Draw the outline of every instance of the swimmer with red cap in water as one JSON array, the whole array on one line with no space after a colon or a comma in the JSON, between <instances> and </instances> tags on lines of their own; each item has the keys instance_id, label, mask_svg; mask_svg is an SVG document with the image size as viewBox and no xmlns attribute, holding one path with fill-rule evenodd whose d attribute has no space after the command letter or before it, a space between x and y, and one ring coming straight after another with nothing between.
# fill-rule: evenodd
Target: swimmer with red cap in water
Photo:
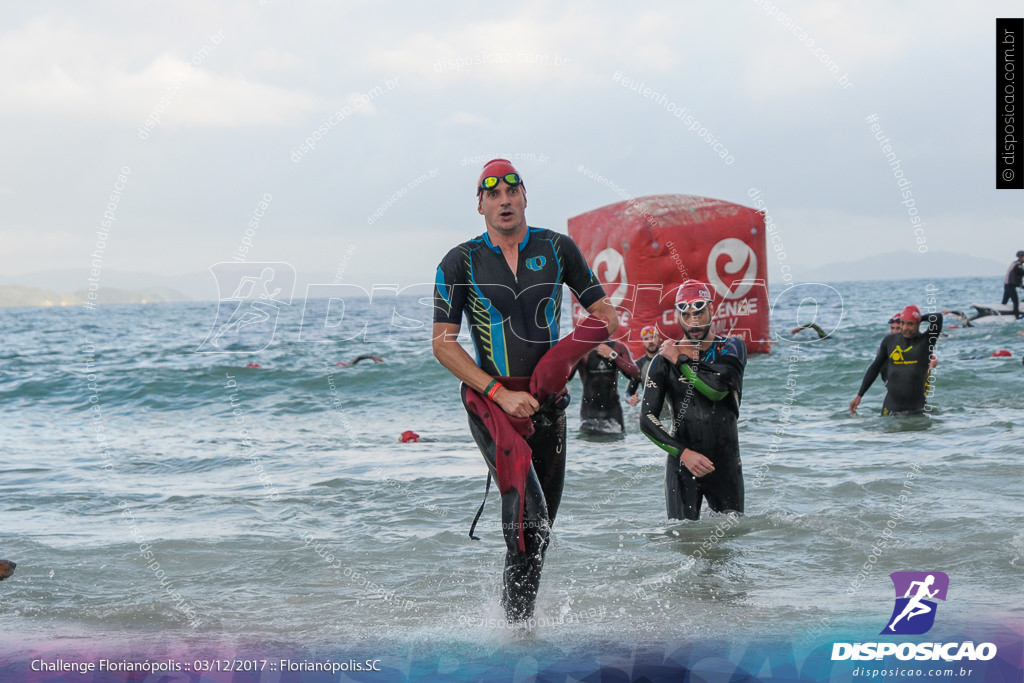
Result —
<instances>
[{"instance_id":1,"label":"swimmer with red cap in water","mask_svg":"<svg viewBox=\"0 0 1024 683\"><path fill-rule=\"evenodd\" d=\"M921 413L926 410L926 399L929 389L929 365L934 355L935 345L942 329L943 317L941 313L932 313L925 319L930 323L927 331L922 334L920 330L922 315L917 306L909 305L900 313L900 334L889 334L883 339L874 359L865 374L860 390L849 406L850 413L855 414L863 396L880 373L885 369L887 392L883 402L882 415Z\"/></svg>"},{"instance_id":2,"label":"swimmer with red cap in water","mask_svg":"<svg viewBox=\"0 0 1024 683\"><path fill-rule=\"evenodd\" d=\"M688 279L678 288L675 299L676 318L683 331L683 339L666 341L648 369L641 406L640 426L643 433L667 453L665 487L667 516L672 519L698 520L704 499L713 511L744 513L744 489L738 439L738 416L747 351L741 338L717 336L711 330L714 313L713 293L708 283ZM659 418L666 398L672 407L673 421L668 425Z\"/></svg>"}]
</instances>

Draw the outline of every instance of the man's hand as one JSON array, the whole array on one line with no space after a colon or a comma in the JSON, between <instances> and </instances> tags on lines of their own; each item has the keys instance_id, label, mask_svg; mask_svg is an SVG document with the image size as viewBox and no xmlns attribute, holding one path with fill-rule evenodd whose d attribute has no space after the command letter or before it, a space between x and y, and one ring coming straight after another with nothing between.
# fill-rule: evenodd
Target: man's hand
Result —
<instances>
[{"instance_id":1,"label":"man's hand","mask_svg":"<svg viewBox=\"0 0 1024 683\"><path fill-rule=\"evenodd\" d=\"M533 415L539 408L539 403L529 392L512 391L502 386L496 393L493 400L508 414L517 417L528 417Z\"/></svg>"},{"instance_id":2,"label":"man's hand","mask_svg":"<svg viewBox=\"0 0 1024 683\"><path fill-rule=\"evenodd\" d=\"M612 347L607 344L603 343L596 347L597 354L606 359L610 357L614 350Z\"/></svg>"},{"instance_id":3,"label":"man's hand","mask_svg":"<svg viewBox=\"0 0 1024 683\"><path fill-rule=\"evenodd\" d=\"M627 397L627 403L631 406L636 406L639 402L640 398L638 393Z\"/></svg>"},{"instance_id":4,"label":"man's hand","mask_svg":"<svg viewBox=\"0 0 1024 683\"><path fill-rule=\"evenodd\" d=\"M691 360L699 360L700 350L700 342L690 342L686 340L677 341L668 340L662 343L660 354L670 361L673 366L677 364L680 357L683 356Z\"/></svg>"},{"instance_id":5,"label":"man's hand","mask_svg":"<svg viewBox=\"0 0 1024 683\"><path fill-rule=\"evenodd\" d=\"M700 478L714 471L714 467L711 461L703 455L688 448L683 450L680 456L680 461L694 477Z\"/></svg>"},{"instance_id":6,"label":"man's hand","mask_svg":"<svg viewBox=\"0 0 1024 683\"><path fill-rule=\"evenodd\" d=\"M665 340L660 347L659 353L669 361L671 365L675 365L681 352L680 348L676 346L674 340Z\"/></svg>"},{"instance_id":7,"label":"man's hand","mask_svg":"<svg viewBox=\"0 0 1024 683\"><path fill-rule=\"evenodd\" d=\"M862 397L858 395L850 402L849 407L849 412L852 414L857 414L857 407L859 406Z\"/></svg>"},{"instance_id":8,"label":"man's hand","mask_svg":"<svg viewBox=\"0 0 1024 683\"><path fill-rule=\"evenodd\" d=\"M680 355L685 356L693 361L698 361L700 357L700 342L691 342L686 340L682 340L677 344L680 351Z\"/></svg>"}]
</instances>

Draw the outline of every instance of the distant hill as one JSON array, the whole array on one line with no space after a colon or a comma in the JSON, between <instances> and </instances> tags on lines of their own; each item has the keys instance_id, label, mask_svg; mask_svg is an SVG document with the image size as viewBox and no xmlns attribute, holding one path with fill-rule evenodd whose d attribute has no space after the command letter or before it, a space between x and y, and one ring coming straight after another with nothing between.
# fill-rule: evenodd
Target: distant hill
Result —
<instances>
[{"instance_id":1,"label":"distant hill","mask_svg":"<svg viewBox=\"0 0 1024 683\"><path fill-rule=\"evenodd\" d=\"M80 289L71 294L56 291L43 288L14 285L0 285L0 307L40 306L44 307L57 306L72 306L81 305L88 301L88 289ZM155 303L191 300L176 290L165 288L151 288L140 290L128 290L100 287L95 300L96 305L132 303Z\"/></svg>"},{"instance_id":2,"label":"distant hill","mask_svg":"<svg viewBox=\"0 0 1024 683\"><path fill-rule=\"evenodd\" d=\"M833 282L867 280L890 280L944 277L985 277L1002 278L1012 258L1012 253L1004 263L990 259L940 251L930 251L923 254L911 251L899 252L890 252L850 262L835 262L811 268L803 267L793 264L791 268L795 282ZM778 269L769 264L769 277L774 283L778 278Z\"/></svg>"},{"instance_id":3,"label":"distant hill","mask_svg":"<svg viewBox=\"0 0 1024 683\"><path fill-rule=\"evenodd\" d=\"M147 303L159 303L191 300L190 298L172 289L159 287L155 287L139 290L130 290L105 287L100 287L97 292L96 301L98 305L106 304ZM80 289L73 294L83 301L88 299L88 289Z\"/></svg>"},{"instance_id":4,"label":"distant hill","mask_svg":"<svg viewBox=\"0 0 1024 683\"><path fill-rule=\"evenodd\" d=\"M110 269L104 269L100 283L100 290L127 290L151 293L153 297L168 296L166 292L172 292L176 298L163 300L216 300L217 296L216 284L210 272L206 271L171 277L139 272L118 271ZM0 275L0 286L7 285L41 288L63 292L75 292L88 288L89 269L62 269L60 270L40 271L18 275Z\"/></svg>"},{"instance_id":5,"label":"distant hill","mask_svg":"<svg viewBox=\"0 0 1024 683\"><path fill-rule=\"evenodd\" d=\"M1005 262L943 251L930 251L924 254L911 251L895 251L853 261L810 265L791 259L788 263L794 282L834 282L868 280L890 280L947 277L989 277L1001 280L1012 257L1008 255ZM126 272L104 269L100 286L100 301L104 303L133 303L175 301L216 301L218 296L217 284L211 272L202 271L173 276L164 276L139 272ZM0 275L0 306L63 306L83 303L87 291L88 271L84 269L63 269L16 275ZM321 272L304 273L300 270L297 274L294 292L295 299L303 297L309 284L329 284L335 281L333 273ZM779 267L769 250L767 269L772 285L780 284ZM368 289L373 285L358 283ZM396 282L394 278L385 278L389 282Z\"/></svg>"},{"instance_id":6,"label":"distant hill","mask_svg":"<svg viewBox=\"0 0 1024 683\"><path fill-rule=\"evenodd\" d=\"M0 307L33 306L41 306L45 307L78 305L82 302L77 296L37 287L7 285L0 287Z\"/></svg>"}]
</instances>

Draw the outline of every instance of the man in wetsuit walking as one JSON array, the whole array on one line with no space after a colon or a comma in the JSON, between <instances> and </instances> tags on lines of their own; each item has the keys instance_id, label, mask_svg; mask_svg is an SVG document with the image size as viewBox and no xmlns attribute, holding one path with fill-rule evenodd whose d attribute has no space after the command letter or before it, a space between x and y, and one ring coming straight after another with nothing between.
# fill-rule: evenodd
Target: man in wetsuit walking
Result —
<instances>
[{"instance_id":1,"label":"man in wetsuit walking","mask_svg":"<svg viewBox=\"0 0 1024 683\"><path fill-rule=\"evenodd\" d=\"M581 419L580 430L585 433L598 434L621 433L625 431L623 414L618 391L618 376L620 372L634 381L638 380L640 371L632 359L628 349L623 343L617 341L600 345L577 363L572 372L579 372L583 388L580 413Z\"/></svg>"},{"instance_id":2,"label":"man in wetsuit walking","mask_svg":"<svg viewBox=\"0 0 1024 683\"><path fill-rule=\"evenodd\" d=\"M678 287L675 300L676 316L685 336L679 341L667 340L649 367L641 407L640 426L644 434L667 453L665 488L667 516L673 519L698 520L704 498L713 511L742 513L744 509L744 490L738 440L738 413L742 390L742 381L747 355L745 346L741 338L716 336L711 331L714 308L711 288L703 282L688 280ZM671 425L664 425L659 417L666 396L670 401L674 418Z\"/></svg>"},{"instance_id":3,"label":"man in wetsuit walking","mask_svg":"<svg viewBox=\"0 0 1024 683\"><path fill-rule=\"evenodd\" d=\"M469 407L479 402L469 392L485 396L513 418L532 418L535 431L527 441L532 453L522 502L516 487L502 491L502 525L507 548L502 603L510 623L524 622L532 616L551 524L557 514L563 487L566 457L565 402L543 409L528 391L530 375L544 354L558 341L563 283L569 286L583 307L606 323L610 335L619 324L614 310L576 244L566 235L526 225L526 189L519 174L508 160L496 159L486 163L477 183L478 211L485 219L486 232L451 249L438 266L434 296L433 352L441 364L463 382L462 395L468 411L470 430L493 476L498 477L496 435L490 433L481 415ZM463 314L468 322L479 362L474 361L457 341ZM519 523L520 502L523 506L523 523Z\"/></svg>"},{"instance_id":4,"label":"man in wetsuit walking","mask_svg":"<svg viewBox=\"0 0 1024 683\"><path fill-rule=\"evenodd\" d=\"M640 335L645 354L637 360L636 364L640 374L628 384L626 393L628 405L635 406L640 402L641 392L637 391L645 381L647 369L650 363L658 354L661 343L660 335L654 325L647 325L641 329Z\"/></svg>"},{"instance_id":5,"label":"man in wetsuit walking","mask_svg":"<svg viewBox=\"0 0 1024 683\"><path fill-rule=\"evenodd\" d=\"M849 406L850 413L855 414L863 396L880 373L885 370L887 392L883 402L882 415L918 413L924 410L928 391L928 375L936 341L941 333L943 317L941 313L933 313L926 317L930 327L923 335L920 331L922 316L917 306L908 305L900 315L901 332L884 337L874 360L866 371L860 390Z\"/></svg>"},{"instance_id":6,"label":"man in wetsuit walking","mask_svg":"<svg viewBox=\"0 0 1024 683\"><path fill-rule=\"evenodd\" d=\"M1013 314L1015 319L1019 319L1021 316L1019 308L1019 301L1017 289L1021 287L1024 280L1024 250L1016 252L1016 258L1010 265L1004 278L1004 290L1001 304L1005 304L1009 301L1013 302Z\"/></svg>"}]
</instances>

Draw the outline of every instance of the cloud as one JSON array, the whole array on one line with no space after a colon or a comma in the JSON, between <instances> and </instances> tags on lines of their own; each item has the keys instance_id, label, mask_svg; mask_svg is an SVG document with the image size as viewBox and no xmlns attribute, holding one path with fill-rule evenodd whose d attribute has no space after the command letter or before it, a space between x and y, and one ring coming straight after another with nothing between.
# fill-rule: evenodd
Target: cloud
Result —
<instances>
[{"instance_id":1,"label":"cloud","mask_svg":"<svg viewBox=\"0 0 1024 683\"><path fill-rule=\"evenodd\" d=\"M43 16L0 38L0 84L6 95L0 99L1 113L32 116L42 114L73 115L78 119L139 125L155 114L168 125L206 127L279 125L329 105L324 99L306 91L263 83L246 77L219 73L213 64L225 38L222 31L208 36L187 56L163 52L146 58L143 67L132 70L133 49L118 49L118 43L99 32L68 22Z\"/></svg>"}]
</instances>

